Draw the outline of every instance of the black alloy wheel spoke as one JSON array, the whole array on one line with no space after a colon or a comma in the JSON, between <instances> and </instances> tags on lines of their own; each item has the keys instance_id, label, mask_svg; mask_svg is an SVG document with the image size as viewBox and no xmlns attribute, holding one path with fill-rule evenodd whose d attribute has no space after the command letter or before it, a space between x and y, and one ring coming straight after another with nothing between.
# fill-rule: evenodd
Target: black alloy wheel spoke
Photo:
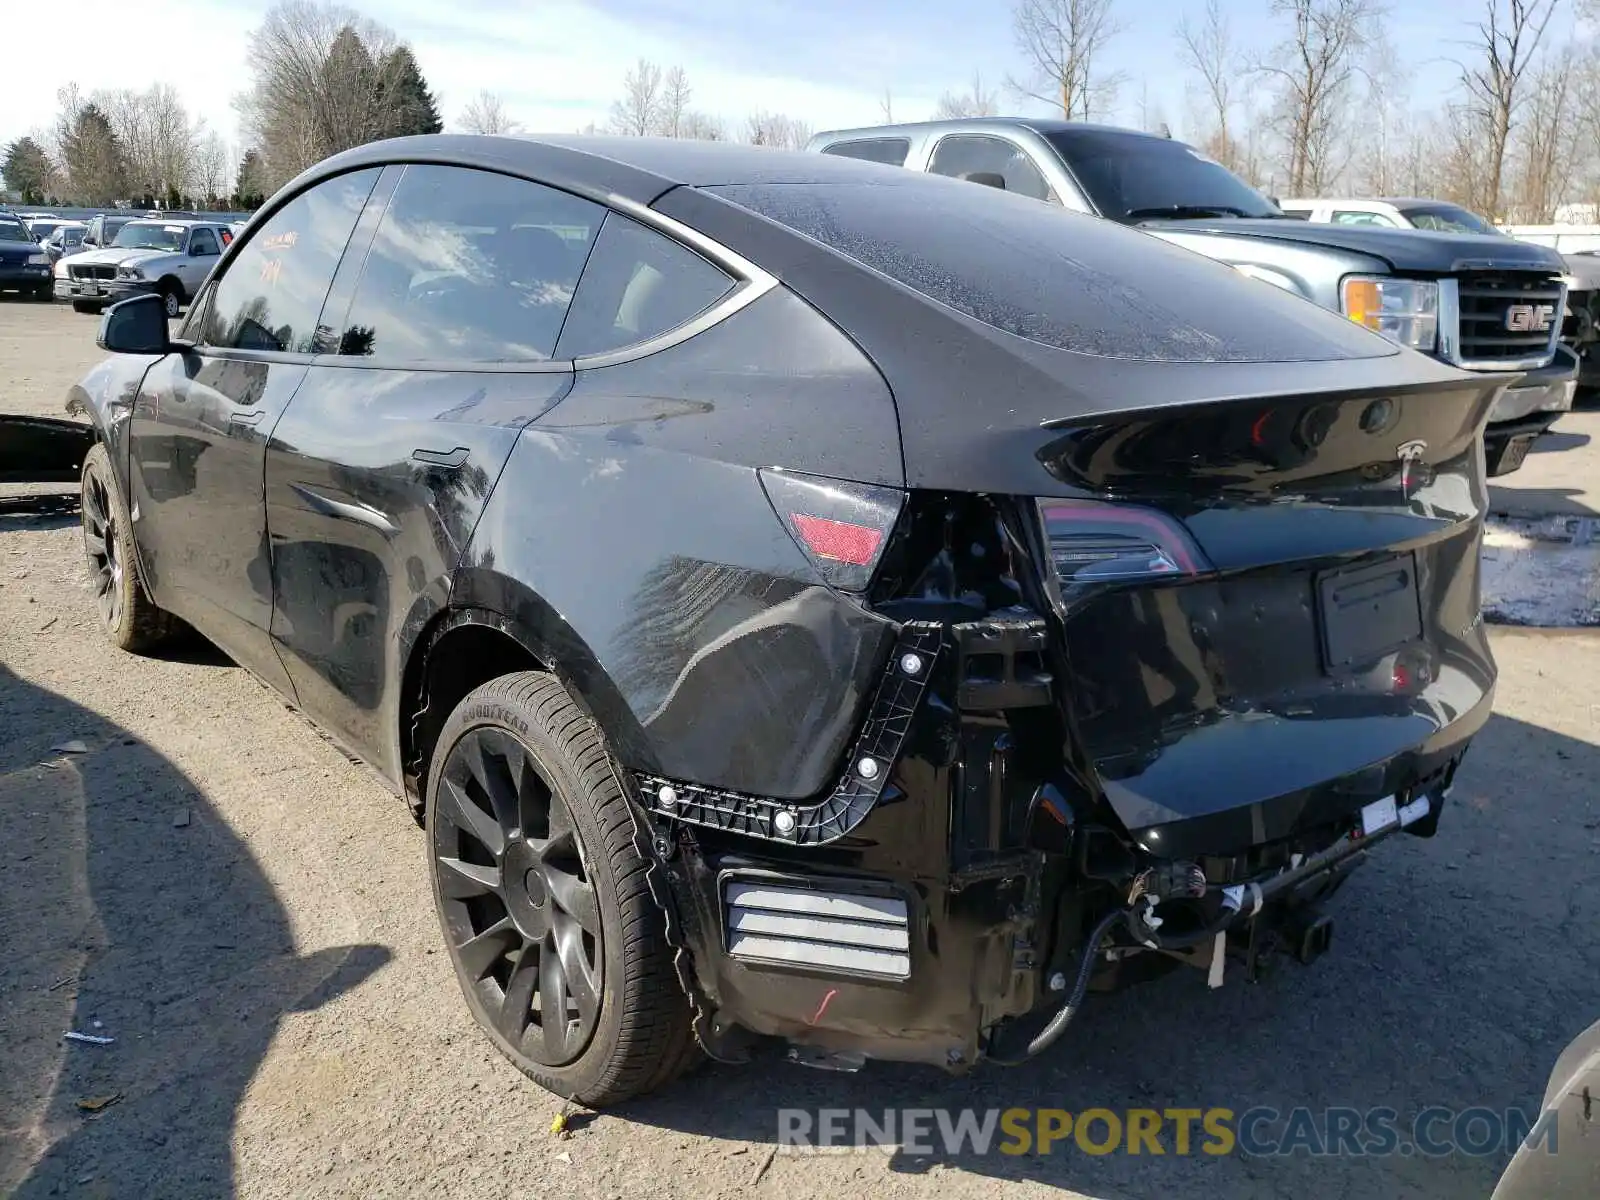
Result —
<instances>
[{"instance_id":1,"label":"black alloy wheel spoke","mask_svg":"<svg viewBox=\"0 0 1600 1200\"><path fill-rule=\"evenodd\" d=\"M558 955L554 953L542 953L540 957L539 980L540 1022L546 1055L552 1061L562 1061L569 1057L569 1045L576 1031L570 1029L567 1002L565 973Z\"/></svg>"},{"instance_id":2,"label":"black alloy wheel spoke","mask_svg":"<svg viewBox=\"0 0 1600 1200\"><path fill-rule=\"evenodd\" d=\"M440 779L439 798L441 805L440 816L446 819L455 827L476 840L498 860L504 853L506 842L505 834L497 822L486 813L469 797L464 789L447 774Z\"/></svg>"},{"instance_id":3,"label":"black alloy wheel spoke","mask_svg":"<svg viewBox=\"0 0 1600 1200\"><path fill-rule=\"evenodd\" d=\"M565 990L577 1006L579 1023L586 1028L598 1017L599 999L594 969L586 959L583 941L583 931L576 922L557 917L552 934Z\"/></svg>"},{"instance_id":4,"label":"black alloy wheel spoke","mask_svg":"<svg viewBox=\"0 0 1600 1200\"><path fill-rule=\"evenodd\" d=\"M502 957L521 942L521 935L510 918L506 916L458 946L458 953L463 968L474 981L482 980Z\"/></svg>"},{"instance_id":5,"label":"black alloy wheel spoke","mask_svg":"<svg viewBox=\"0 0 1600 1200\"><path fill-rule=\"evenodd\" d=\"M512 1044L520 1047L531 1020L533 999L541 977L541 965L545 957L537 943L523 941L520 954L509 976L495 1021L498 1029Z\"/></svg>"},{"instance_id":6,"label":"black alloy wheel spoke","mask_svg":"<svg viewBox=\"0 0 1600 1200\"><path fill-rule=\"evenodd\" d=\"M598 904L592 883L566 871L547 861L545 878L555 903L563 913L568 914L580 929L596 937L600 935L600 920Z\"/></svg>"}]
</instances>

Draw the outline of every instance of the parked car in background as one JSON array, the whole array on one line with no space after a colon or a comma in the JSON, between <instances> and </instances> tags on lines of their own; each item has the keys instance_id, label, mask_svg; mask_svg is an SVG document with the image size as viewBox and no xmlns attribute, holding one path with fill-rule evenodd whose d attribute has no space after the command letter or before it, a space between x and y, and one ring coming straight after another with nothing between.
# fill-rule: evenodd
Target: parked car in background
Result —
<instances>
[{"instance_id":1,"label":"parked car in background","mask_svg":"<svg viewBox=\"0 0 1600 1200\"><path fill-rule=\"evenodd\" d=\"M54 231L66 222L65 218L52 216L44 217L22 218L33 236L42 243L47 240Z\"/></svg>"},{"instance_id":2,"label":"parked car in background","mask_svg":"<svg viewBox=\"0 0 1600 1200\"><path fill-rule=\"evenodd\" d=\"M50 259L22 219L8 212L0 211L0 291L16 291L33 298L47 298L50 294Z\"/></svg>"},{"instance_id":3,"label":"parked car in background","mask_svg":"<svg viewBox=\"0 0 1600 1200\"><path fill-rule=\"evenodd\" d=\"M1510 385L1490 415L1484 438L1491 475L1516 470L1532 444L1571 405L1578 368L1576 356L1559 348L1565 290L1563 259L1552 251L1497 236L1320 224L1289 219L1271 200L1201 152L1174 139L1106 126L1031 118L976 118L832 131L816 135L808 149L957 177L1126 224L1233 266L1242 273L1303 296L1416 350Z\"/></svg>"},{"instance_id":4,"label":"parked car in background","mask_svg":"<svg viewBox=\"0 0 1600 1200\"><path fill-rule=\"evenodd\" d=\"M177 316L183 305L193 296L233 235L226 224L185 220L140 220L124 223L109 246L85 251L64 260L66 271L54 281L55 299L70 302L78 312L99 312L107 304L139 294L153 293L162 297L168 316Z\"/></svg>"},{"instance_id":5,"label":"parked car in background","mask_svg":"<svg viewBox=\"0 0 1600 1200\"><path fill-rule=\"evenodd\" d=\"M109 245L119 230L130 221L136 218L132 215L110 214L99 214L89 220L88 227L83 240L85 245L93 247L100 247Z\"/></svg>"},{"instance_id":6,"label":"parked car in background","mask_svg":"<svg viewBox=\"0 0 1600 1200\"><path fill-rule=\"evenodd\" d=\"M60 222L51 233L41 242L52 263L79 250L82 246L84 236L88 228L87 222L73 220Z\"/></svg>"},{"instance_id":7,"label":"parked car in background","mask_svg":"<svg viewBox=\"0 0 1600 1200\"><path fill-rule=\"evenodd\" d=\"M1278 201L1286 215L1318 223L1421 229L1437 232L1497 235L1501 233L1491 222L1467 209L1449 202L1422 198L1336 199L1315 199L1291 198Z\"/></svg>"},{"instance_id":8,"label":"parked car in background","mask_svg":"<svg viewBox=\"0 0 1600 1200\"><path fill-rule=\"evenodd\" d=\"M1107 989L1189 963L1222 985L1227 944L1245 965L1283 950L1309 961L1329 946L1321 904L1366 857L1435 833L1458 762L1491 712L1496 670L1477 605L1485 490L1478 432L1500 381L1448 366L1160 239L960 183L824 156L686 140L429 136L371 143L319 164L273 198L230 249L175 334L150 296L117 304L100 327L105 360L71 391L101 436L82 473L83 542L104 635L121 648L152 651L181 619L282 692L422 810L433 897L465 1005L496 1048L546 1088L596 1106L662 1088L705 1048L726 1060L768 1038L803 1062L852 1070L868 1058L964 1068L1040 1055L1068 1028L1093 981ZM1168 993L1172 1019L1202 1038L1227 1036L1204 994Z\"/></svg>"}]
</instances>

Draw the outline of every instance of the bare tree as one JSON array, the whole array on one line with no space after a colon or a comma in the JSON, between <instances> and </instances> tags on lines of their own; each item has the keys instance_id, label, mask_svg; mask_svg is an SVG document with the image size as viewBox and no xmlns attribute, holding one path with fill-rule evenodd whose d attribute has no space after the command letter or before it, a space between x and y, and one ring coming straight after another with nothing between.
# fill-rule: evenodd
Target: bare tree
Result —
<instances>
[{"instance_id":1,"label":"bare tree","mask_svg":"<svg viewBox=\"0 0 1600 1200\"><path fill-rule=\"evenodd\" d=\"M879 103L881 118L884 124L894 124L892 92L886 88Z\"/></svg>"},{"instance_id":2,"label":"bare tree","mask_svg":"<svg viewBox=\"0 0 1600 1200\"><path fill-rule=\"evenodd\" d=\"M689 139L713 141L725 141L729 139L726 128L720 119L701 112L691 110L685 113L680 123L678 136Z\"/></svg>"},{"instance_id":3,"label":"bare tree","mask_svg":"<svg viewBox=\"0 0 1600 1200\"><path fill-rule=\"evenodd\" d=\"M1272 13L1290 20L1290 35L1269 56L1254 61L1250 70L1276 83L1279 118L1287 151L1287 186L1293 195L1315 194L1328 188L1343 170L1341 141L1354 79L1379 14L1377 0L1273 0Z\"/></svg>"},{"instance_id":4,"label":"bare tree","mask_svg":"<svg viewBox=\"0 0 1600 1200\"><path fill-rule=\"evenodd\" d=\"M393 31L347 8L314 0L281 0L267 15L250 40L251 89L237 100L244 137L260 150L269 184L274 187L313 163L333 153L388 134L393 122L390 102L407 56L395 53L402 45Z\"/></svg>"},{"instance_id":5,"label":"bare tree","mask_svg":"<svg viewBox=\"0 0 1600 1200\"><path fill-rule=\"evenodd\" d=\"M129 175L128 182L135 193L159 198L179 195L191 180L204 127L201 121L192 122L175 88L168 84L156 84L142 92L126 89L96 92L90 97L107 115L125 150Z\"/></svg>"},{"instance_id":6,"label":"bare tree","mask_svg":"<svg viewBox=\"0 0 1600 1200\"><path fill-rule=\"evenodd\" d=\"M1094 62L1107 43L1121 29L1112 18L1113 0L1017 0L1013 9L1014 34L1030 73L1030 79L1010 82L1010 86L1021 95L1056 106L1067 119L1087 119L1110 108L1122 79L1121 74L1099 75Z\"/></svg>"},{"instance_id":7,"label":"bare tree","mask_svg":"<svg viewBox=\"0 0 1600 1200\"><path fill-rule=\"evenodd\" d=\"M632 136L647 136L656 131L662 106L662 73L660 67L642 58L625 75L623 97L611 106L610 127L612 132Z\"/></svg>"},{"instance_id":8,"label":"bare tree","mask_svg":"<svg viewBox=\"0 0 1600 1200\"><path fill-rule=\"evenodd\" d=\"M500 135L517 133L521 127L507 112L502 98L496 93L484 89L468 104L457 121L463 132L475 134Z\"/></svg>"},{"instance_id":9,"label":"bare tree","mask_svg":"<svg viewBox=\"0 0 1600 1200\"><path fill-rule=\"evenodd\" d=\"M205 203L223 199L229 195L231 165L233 157L226 142L220 133L212 129L198 139L193 155L188 185L190 192Z\"/></svg>"},{"instance_id":10,"label":"bare tree","mask_svg":"<svg viewBox=\"0 0 1600 1200\"><path fill-rule=\"evenodd\" d=\"M664 136L677 138L684 136L683 130L687 119L691 116L689 104L692 94L684 69L680 66L674 66L667 71L663 78L658 118L656 123L657 131Z\"/></svg>"},{"instance_id":11,"label":"bare tree","mask_svg":"<svg viewBox=\"0 0 1600 1200\"><path fill-rule=\"evenodd\" d=\"M747 118L745 126L745 140L751 144L786 149L802 149L812 136L812 129L806 121L788 115L759 110Z\"/></svg>"},{"instance_id":12,"label":"bare tree","mask_svg":"<svg viewBox=\"0 0 1600 1200\"><path fill-rule=\"evenodd\" d=\"M984 90L980 74L975 71L973 76L971 90L962 93L946 92L942 94L935 109L933 120L943 120L972 117L986 117L998 115L999 109L995 92Z\"/></svg>"},{"instance_id":13,"label":"bare tree","mask_svg":"<svg viewBox=\"0 0 1600 1200\"><path fill-rule=\"evenodd\" d=\"M1527 101L1521 134L1514 152L1518 167L1513 199L1509 206L1511 218L1518 223L1546 223L1554 220L1557 207L1569 189L1578 148L1580 125L1576 112L1576 55L1569 45L1528 79Z\"/></svg>"},{"instance_id":14,"label":"bare tree","mask_svg":"<svg viewBox=\"0 0 1600 1200\"><path fill-rule=\"evenodd\" d=\"M1196 26L1184 17L1177 27L1180 57L1198 76L1204 99L1209 130L1203 140L1208 153L1219 162L1231 169L1237 168L1238 158L1234 147L1231 127L1234 105L1234 90L1240 78L1240 65L1229 22L1218 0L1208 0L1203 21Z\"/></svg>"},{"instance_id":15,"label":"bare tree","mask_svg":"<svg viewBox=\"0 0 1600 1200\"><path fill-rule=\"evenodd\" d=\"M1468 97L1466 108L1485 141L1485 157L1477 208L1492 221L1500 213L1507 149L1526 96L1523 82L1559 0L1485 0L1485 18L1476 26L1480 40L1478 62L1461 64L1461 81Z\"/></svg>"}]
</instances>

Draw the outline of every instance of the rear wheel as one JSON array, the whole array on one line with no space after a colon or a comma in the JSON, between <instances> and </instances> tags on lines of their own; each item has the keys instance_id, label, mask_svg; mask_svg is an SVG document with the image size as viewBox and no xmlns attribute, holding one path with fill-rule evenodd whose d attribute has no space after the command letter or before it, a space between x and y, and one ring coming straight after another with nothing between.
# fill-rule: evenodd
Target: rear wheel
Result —
<instances>
[{"instance_id":1,"label":"rear wheel","mask_svg":"<svg viewBox=\"0 0 1600 1200\"><path fill-rule=\"evenodd\" d=\"M117 486L105 445L97 442L85 457L81 479L81 510L84 547L103 633L116 647L133 652L147 652L168 640L179 626L175 618L153 603L139 578L127 510Z\"/></svg>"},{"instance_id":2,"label":"rear wheel","mask_svg":"<svg viewBox=\"0 0 1600 1200\"><path fill-rule=\"evenodd\" d=\"M453 712L440 736L429 779L426 822L434 894L449 952L470 1011L502 1053L543 1088L593 1107L611 1105L663 1086L691 1062L695 1054L689 1006L677 981L663 918L645 882L647 863L631 811L597 727L550 674L523 672L498 678L469 694Z\"/></svg>"}]
</instances>

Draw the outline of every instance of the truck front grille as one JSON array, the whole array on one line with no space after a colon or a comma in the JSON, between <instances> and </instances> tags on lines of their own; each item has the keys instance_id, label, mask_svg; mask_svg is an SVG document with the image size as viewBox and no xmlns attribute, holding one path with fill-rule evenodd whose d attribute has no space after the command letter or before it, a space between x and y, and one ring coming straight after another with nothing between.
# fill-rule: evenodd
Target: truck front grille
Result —
<instances>
[{"instance_id":1,"label":"truck front grille","mask_svg":"<svg viewBox=\"0 0 1600 1200\"><path fill-rule=\"evenodd\" d=\"M1457 359L1462 365L1505 368L1535 360L1541 366L1553 352L1564 320L1565 287L1558 278L1500 273L1463 276L1457 283L1459 329Z\"/></svg>"},{"instance_id":2,"label":"truck front grille","mask_svg":"<svg viewBox=\"0 0 1600 1200\"><path fill-rule=\"evenodd\" d=\"M115 267L102 265L69 265L69 275L75 279L87 279L110 280L115 278Z\"/></svg>"}]
</instances>

